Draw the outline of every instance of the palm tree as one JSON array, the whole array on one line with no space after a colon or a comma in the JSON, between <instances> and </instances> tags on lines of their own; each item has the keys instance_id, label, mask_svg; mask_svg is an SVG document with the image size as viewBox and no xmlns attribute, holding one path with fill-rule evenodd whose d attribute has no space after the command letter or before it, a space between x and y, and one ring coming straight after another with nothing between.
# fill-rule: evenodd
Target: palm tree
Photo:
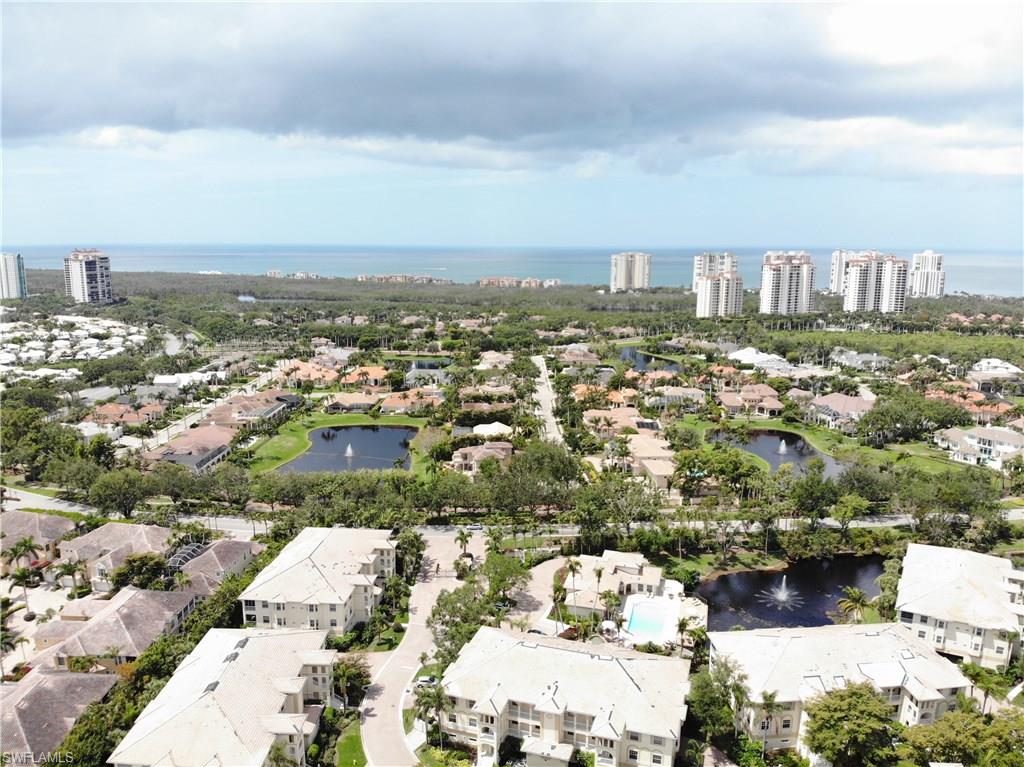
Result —
<instances>
[{"instance_id":1,"label":"palm tree","mask_svg":"<svg viewBox=\"0 0 1024 767\"><path fill-rule=\"evenodd\" d=\"M27 638L20 636L14 636L4 625L0 629L0 655L11 653L19 646L27 643ZM2 664L2 657L0 657L0 680L5 674Z\"/></svg>"},{"instance_id":2,"label":"palm tree","mask_svg":"<svg viewBox=\"0 0 1024 767\"><path fill-rule=\"evenodd\" d=\"M7 549L2 554L4 561L10 564L15 563L24 558L30 561L37 559L42 547L38 544L30 537L24 537L14 543Z\"/></svg>"},{"instance_id":3,"label":"palm tree","mask_svg":"<svg viewBox=\"0 0 1024 767\"><path fill-rule=\"evenodd\" d=\"M762 698L761 707L765 722L763 729L762 748L762 758L764 756L769 729L775 713L779 710L780 706L777 702L777 691L762 692Z\"/></svg>"},{"instance_id":4,"label":"palm tree","mask_svg":"<svg viewBox=\"0 0 1024 767\"><path fill-rule=\"evenodd\" d=\"M596 611L596 604L598 596L600 592L600 584L603 574L603 567L599 565L594 567L593 571L596 578L596 585L594 602L592 606Z\"/></svg>"},{"instance_id":5,"label":"palm tree","mask_svg":"<svg viewBox=\"0 0 1024 767\"><path fill-rule=\"evenodd\" d=\"M610 589L600 592L600 598L605 608L605 612L606 616L612 613L615 609L619 607L621 603L621 599L617 593Z\"/></svg>"},{"instance_id":6,"label":"palm tree","mask_svg":"<svg viewBox=\"0 0 1024 767\"><path fill-rule=\"evenodd\" d=\"M680 639L680 655L682 658L685 639L690 627L690 617L682 616L678 618L676 627L677 633Z\"/></svg>"},{"instance_id":7,"label":"palm tree","mask_svg":"<svg viewBox=\"0 0 1024 767\"><path fill-rule=\"evenodd\" d=\"M843 588L844 597L838 600L837 605L840 610L847 619L851 619L855 622L860 622L863 618L864 612L871 602L864 591L856 587L847 586Z\"/></svg>"},{"instance_id":8,"label":"palm tree","mask_svg":"<svg viewBox=\"0 0 1024 767\"><path fill-rule=\"evenodd\" d=\"M416 689L414 707L419 718L426 722L432 715L438 726L439 741L438 746L443 748L443 731L441 727L441 716L452 707L451 699L440 683L421 687Z\"/></svg>"},{"instance_id":9,"label":"palm tree","mask_svg":"<svg viewBox=\"0 0 1024 767\"><path fill-rule=\"evenodd\" d=\"M26 567L19 567L10 574L10 578L11 582L8 590L11 591L16 587L21 587L23 590L25 605L25 610L24 619L28 621L34 619L35 615L29 604L28 587L34 583L35 577L34 572Z\"/></svg>"},{"instance_id":10,"label":"palm tree","mask_svg":"<svg viewBox=\"0 0 1024 767\"><path fill-rule=\"evenodd\" d=\"M556 634L560 634L560 619L562 607L564 604L566 596L566 590L563 584L555 583L552 588L552 600L555 610Z\"/></svg>"},{"instance_id":11,"label":"palm tree","mask_svg":"<svg viewBox=\"0 0 1024 767\"><path fill-rule=\"evenodd\" d=\"M460 529L455 538L456 541L460 546L462 550L462 554L465 555L470 541L470 534L464 529Z\"/></svg>"},{"instance_id":12,"label":"palm tree","mask_svg":"<svg viewBox=\"0 0 1024 767\"><path fill-rule=\"evenodd\" d=\"M502 528L498 526L488 528L486 536L487 538L487 551L491 553L501 553L502 549L502 543L504 536L504 532Z\"/></svg>"},{"instance_id":13,"label":"palm tree","mask_svg":"<svg viewBox=\"0 0 1024 767\"><path fill-rule=\"evenodd\" d=\"M85 572L85 567L84 563L76 561L59 562L56 566L56 570L59 578L70 577L72 581L72 589L77 592L78 582L78 575Z\"/></svg>"},{"instance_id":14,"label":"palm tree","mask_svg":"<svg viewBox=\"0 0 1024 767\"><path fill-rule=\"evenodd\" d=\"M575 583L575 577L582 571L582 566L579 560L575 558L569 558L566 564L566 571L570 576L572 580L573 598L573 613L575 614L577 610L577 605Z\"/></svg>"},{"instance_id":15,"label":"palm tree","mask_svg":"<svg viewBox=\"0 0 1024 767\"><path fill-rule=\"evenodd\" d=\"M340 657L334 667L333 672L334 685L342 699L342 706L343 710L347 708L350 690L357 687L363 687L369 682L370 678L369 668L365 657L359 654Z\"/></svg>"},{"instance_id":16,"label":"palm tree","mask_svg":"<svg viewBox=\"0 0 1024 767\"><path fill-rule=\"evenodd\" d=\"M296 761L289 757L285 751L283 743L275 740L270 749L267 757L270 767L295 767Z\"/></svg>"},{"instance_id":17,"label":"palm tree","mask_svg":"<svg viewBox=\"0 0 1024 767\"><path fill-rule=\"evenodd\" d=\"M616 627L617 634L617 638L621 645L622 639L621 635L623 626L626 624L626 620L624 616L620 614L618 614L612 619Z\"/></svg>"},{"instance_id":18,"label":"palm tree","mask_svg":"<svg viewBox=\"0 0 1024 767\"><path fill-rule=\"evenodd\" d=\"M175 587L179 590L184 590L191 586L191 578L187 573L180 571L174 572L173 580Z\"/></svg>"}]
</instances>

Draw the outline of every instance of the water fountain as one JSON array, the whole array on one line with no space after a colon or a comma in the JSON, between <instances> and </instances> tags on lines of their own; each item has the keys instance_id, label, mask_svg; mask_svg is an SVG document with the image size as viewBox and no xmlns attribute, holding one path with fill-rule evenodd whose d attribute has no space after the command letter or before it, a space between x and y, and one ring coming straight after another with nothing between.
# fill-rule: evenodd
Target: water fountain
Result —
<instances>
[{"instance_id":1,"label":"water fountain","mask_svg":"<svg viewBox=\"0 0 1024 767\"><path fill-rule=\"evenodd\" d=\"M346 458L350 458L354 456L354 451L350 442L348 444L344 452L344 455Z\"/></svg>"},{"instance_id":2,"label":"water fountain","mask_svg":"<svg viewBox=\"0 0 1024 767\"><path fill-rule=\"evenodd\" d=\"M781 583L770 588L764 589L758 593L759 601L766 605L791 611L803 605L804 599L787 586L786 574L783 574Z\"/></svg>"},{"instance_id":3,"label":"water fountain","mask_svg":"<svg viewBox=\"0 0 1024 767\"><path fill-rule=\"evenodd\" d=\"M777 449L777 453L781 455L785 455L788 451L788 446L784 439L780 438L779 440L779 444Z\"/></svg>"}]
</instances>

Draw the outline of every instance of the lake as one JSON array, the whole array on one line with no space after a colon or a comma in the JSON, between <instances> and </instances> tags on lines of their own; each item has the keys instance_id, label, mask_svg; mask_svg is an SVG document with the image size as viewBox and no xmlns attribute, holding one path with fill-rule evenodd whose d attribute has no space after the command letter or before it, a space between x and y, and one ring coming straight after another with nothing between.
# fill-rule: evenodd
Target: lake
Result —
<instances>
[{"instance_id":1,"label":"lake","mask_svg":"<svg viewBox=\"0 0 1024 767\"><path fill-rule=\"evenodd\" d=\"M395 426L341 426L314 429L309 434L311 445L308 450L279 468L282 472L341 472L365 469L376 470L388 470L396 467L396 461L401 461L401 468L408 469L410 465L409 444L417 432L416 428Z\"/></svg>"},{"instance_id":2,"label":"lake","mask_svg":"<svg viewBox=\"0 0 1024 767\"><path fill-rule=\"evenodd\" d=\"M792 563L783 571L748 571L726 574L702 583L695 592L709 604L709 630L730 630L736 625L747 629L771 627L816 626L832 623L827 613L835 610L844 586L853 586L861 589L870 597L876 597L880 591L874 580L881 574L884 558L880 556L855 557L846 555L828 559L805 559Z\"/></svg>"},{"instance_id":3,"label":"lake","mask_svg":"<svg viewBox=\"0 0 1024 767\"><path fill-rule=\"evenodd\" d=\"M842 472L843 466L830 456L817 450L810 445L798 434L775 430L748 429L747 433L748 441L735 446L758 456L766 461L774 473L783 463L791 463L797 468L805 466L812 457L820 457L825 464L825 476L834 477ZM719 434L709 434L709 441L725 441Z\"/></svg>"},{"instance_id":4,"label":"lake","mask_svg":"<svg viewBox=\"0 0 1024 767\"><path fill-rule=\"evenodd\" d=\"M678 364L651 355L634 346L624 346L620 348L619 359L623 361L633 361L633 369L641 372L647 370L651 363L655 362L659 363L659 369L666 370L672 372L678 372L679 368Z\"/></svg>"}]
</instances>

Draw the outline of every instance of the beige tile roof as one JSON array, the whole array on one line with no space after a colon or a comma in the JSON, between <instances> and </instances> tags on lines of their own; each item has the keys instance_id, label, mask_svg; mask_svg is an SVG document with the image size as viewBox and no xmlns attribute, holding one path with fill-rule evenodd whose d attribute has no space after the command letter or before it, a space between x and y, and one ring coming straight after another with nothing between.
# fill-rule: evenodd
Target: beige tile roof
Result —
<instances>
[{"instance_id":1,"label":"beige tile roof","mask_svg":"<svg viewBox=\"0 0 1024 767\"><path fill-rule=\"evenodd\" d=\"M0 529L5 537L5 545L27 537L44 546L56 541L75 529L75 523L71 520L60 516L14 510L0 512Z\"/></svg>"},{"instance_id":2,"label":"beige tile roof","mask_svg":"<svg viewBox=\"0 0 1024 767\"><path fill-rule=\"evenodd\" d=\"M59 544L61 559L89 562L106 559L112 568L119 566L129 554L154 552L162 554L167 551L167 544L172 534L169 528L157 526L110 522L83 535Z\"/></svg>"}]
</instances>

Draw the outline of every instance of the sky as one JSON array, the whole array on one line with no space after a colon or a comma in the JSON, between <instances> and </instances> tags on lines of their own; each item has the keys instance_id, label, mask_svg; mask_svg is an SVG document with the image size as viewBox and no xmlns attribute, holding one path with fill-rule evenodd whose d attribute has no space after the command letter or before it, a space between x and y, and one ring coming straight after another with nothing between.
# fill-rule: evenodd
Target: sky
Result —
<instances>
[{"instance_id":1,"label":"sky","mask_svg":"<svg viewBox=\"0 0 1024 767\"><path fill-rule=\"evenodd\" d=\"M704 244L1021 250L1024 236L1022 58L1023 3L960 2L565 4L2 3L2 234L4 244L257 243L408 245L684 246Z\"/></svg>"}]
</instances>

